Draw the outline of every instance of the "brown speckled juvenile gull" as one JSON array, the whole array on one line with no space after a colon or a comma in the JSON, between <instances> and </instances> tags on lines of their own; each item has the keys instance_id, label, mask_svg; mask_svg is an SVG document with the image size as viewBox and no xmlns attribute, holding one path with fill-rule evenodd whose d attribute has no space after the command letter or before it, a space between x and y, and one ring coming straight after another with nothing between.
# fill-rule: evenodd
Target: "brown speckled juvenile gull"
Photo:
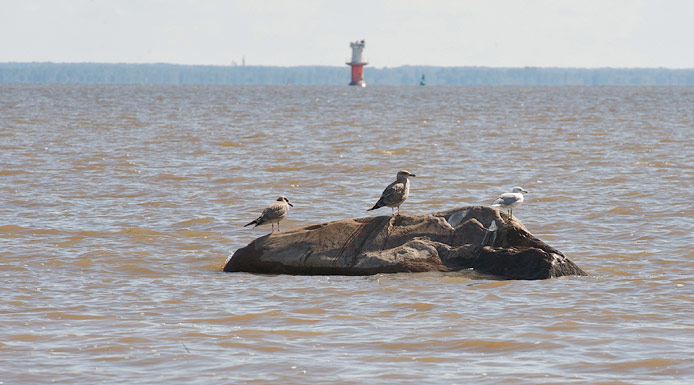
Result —
<instances>
[{"instance_id":1,"label":"brown speckled juvenile gull","mask_svg":"<svg viewBox=\"0 0 694 385\"><path fill-rule=\"evenodd\" d=\"M253 227L270 223L272 226L272 232L274 232L274 223L277 223L278 231L280 231L279 222L286 217L289 211L289 206L294 207L285 196L279 196L276 201L269 206L265 208L259 217L244 226L245 227L254 224L256 225Z\"/></svg>"},{"instance_id":2,"label":"brown speckled juvenile gull","mask_svg":"<svg viewBox=\"0 0 694 385\"><path fill-rule=\"evenodd\" d=\"M380 208L386 206L391 207L394 216L394 208L397 207L398 211L397 215L399 216L399 207L407 198L409 194L409 189L410 183L408 177L415 177L416 175L404 170L400 170L397 174L395 181L386 187L377 203L370 209L368 211Z\"/></svg>"},{"instance_id":3,"label":"brown speckled juvenile gull","mask_svg":"<svg viewBox=\"0 0 694 385\"><path fill-rule=\"evenodd\" d=\"M513 209L519 206L523 203L524 199L523 193L529 193L521 187L518 186L513 188L511 193L505 193L500 195L490 206L493 207L507 209L510 216L513 217L512 212Z\"/></svg>"}]
</instances>

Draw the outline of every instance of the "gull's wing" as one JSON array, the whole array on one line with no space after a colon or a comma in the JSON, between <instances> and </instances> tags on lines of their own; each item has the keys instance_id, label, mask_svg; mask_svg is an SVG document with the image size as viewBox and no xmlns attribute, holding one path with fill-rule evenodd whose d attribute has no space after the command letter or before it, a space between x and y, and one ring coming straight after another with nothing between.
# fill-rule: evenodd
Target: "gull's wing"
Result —
<instances>
[{"instance_id":1,"label":"gull's wing","mask_svg":"<svg viewBox=\"0 0 694 385\"><path fill-rule=\"evenodd\" d=\"M377 204L377 205L384 206L394 205L401 202L405 193L405 183L395 181L388 186L383 192Z\"/></svg>"},{"instance_id":2,"label":"gull's wing","mask_svg":"<svg viewBox=\"0 0 694 385\"><path fill-rule=\"evenodd\" d=\"M504 193L499 196L492 204L492 206L506 206L511 205L519 200L518 195L513 193Z\"/></svg>"},{"instance_id":3,"label":"gull's wing","mask_svg":"<svg viewBox=\"0 0 694 385\"><path fill-rule=\"evenodd\" d=\"M263 218L263 222L271 221L280 219L287 215L288 211L288 205L282 202L275 202L263 210L261 217Z\"/></svg>"}]
</instances>

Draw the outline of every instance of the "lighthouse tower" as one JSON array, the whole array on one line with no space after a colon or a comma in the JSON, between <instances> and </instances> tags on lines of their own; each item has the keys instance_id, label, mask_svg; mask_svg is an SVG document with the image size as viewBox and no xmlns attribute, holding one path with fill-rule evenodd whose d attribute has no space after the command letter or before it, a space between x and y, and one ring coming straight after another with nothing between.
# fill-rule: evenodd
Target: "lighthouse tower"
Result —
<instances>
[{"instance_id":1,"label":"lighthouse tower","mask_svg":"<svg viewBox=\"0 0 694 385\"><path fill-rule=\"evenodd\" d=\"M348 85L354 85L358 86L365 87L363 72L363 67L368 64L363 56L363 52L365 45L365 40L350 42L350 46L352 49L352 56L351 61L346 63L347 65L351 66L351 81Z\"/></svg>"}]
</instances>

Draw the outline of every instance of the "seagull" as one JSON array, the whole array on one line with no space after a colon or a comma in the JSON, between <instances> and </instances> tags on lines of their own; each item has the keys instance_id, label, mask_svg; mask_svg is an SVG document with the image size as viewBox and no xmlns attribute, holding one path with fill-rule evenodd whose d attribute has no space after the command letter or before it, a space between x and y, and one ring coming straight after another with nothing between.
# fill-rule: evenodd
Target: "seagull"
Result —
<instances>
[{"instance_id":1,"label":"seagull","mask_svg":"<svg viewBox=\"0 0 694 385\"><path fill-rule=\"evenodd\" d=\"M369 211L386 206L391 207L391 208L395 217L394 208L398 208L397 216L399 216L399 207L407 198L409 194L409 187L410 183L408 177L415 177L416 175L404 170L400 170L397 174L395 181L385 188L380 198L377 202Z\"/></svg>"},{"instance_id":2,"label":"seagull","mask_svg":"<svg viewBox=\"0 0 694 385\"><path fill-rule=\"evenodd\" d=\"M274 232L274 223L277 223L278 231L280 231L279 222L286 217L289 211L289 206L293 207L286 196L279 196L277 200L267 207L266 207L258 218L245 225L244 228L255 223L255 227L269 223L272 224L272 232Z\"/></svg>"},{"instance_id":3,"label":"seagull","mask_svg":"<svg viewBox=\"0 0 694 385\"><path fill-rule=\"evenodd\" d=\"M513 217L512 212L513 209L519 206L523 203L524 199L523 193L529 193L521 187L518 186L513 188L511 193L505 193L500 195L491 205L493 207L507 209L510 216Z\"/></svg>"}]
</instances>

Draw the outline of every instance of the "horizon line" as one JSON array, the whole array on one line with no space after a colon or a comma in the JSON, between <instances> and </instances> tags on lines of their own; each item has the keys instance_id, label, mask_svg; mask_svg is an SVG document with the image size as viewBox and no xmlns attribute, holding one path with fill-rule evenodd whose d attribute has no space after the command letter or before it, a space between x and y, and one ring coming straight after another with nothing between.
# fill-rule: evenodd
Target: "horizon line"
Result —
<instances>
[{"instance_id":1,"label":"horizon line","mask_svg":"<svg viewBox=\"0 0 694 385\"><path fill-rule=\"evenodd\" d=\"M345 66L339 65L327 65L313 64L286 66L274 65L252 65L246 64L242 65L236 64L186 64L162 62L149 62L145 63L123 62L92 62L88 61L78 62L33 61L9 61L7 62L0 62L0 65L8 64L21 65L42 64L65 65L138 65L146 66L157 65L162 65L186 67L208 67L231 68L242 68L246 67L253 68L290 68L313 67L342 68ZM612 66L590 67L543 66L500 66L478 65L461 65L457 66L443 65L417 64L405 64L396 66L384 66L380 67L372 66L369 68L378 69L392 69L404 67L443 68L478 68L501 69L561 69L584 70L600 70L604 69L617 70L670 70L674 71L683 70L694 70L694 67L680 67L676 68L670 67L618 67Z\"/></svg>"}]
</instances>

